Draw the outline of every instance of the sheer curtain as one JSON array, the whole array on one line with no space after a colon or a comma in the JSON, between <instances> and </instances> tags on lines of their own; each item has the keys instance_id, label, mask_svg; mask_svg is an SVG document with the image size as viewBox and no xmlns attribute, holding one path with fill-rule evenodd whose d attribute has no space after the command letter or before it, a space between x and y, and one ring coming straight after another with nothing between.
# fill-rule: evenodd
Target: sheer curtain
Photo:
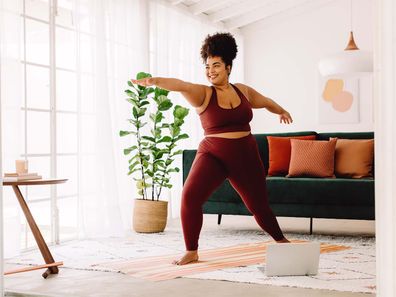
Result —
<instances>
[{"instance_id":1,"label":"sheer curtain","mask_svg":"<svg viewBox=\"0 0 396 297\"><path fill-rule=\"evenodd\" d=\"M186 81L208 85L205 75L205 68L200 57L200 49L203 41L208 34L212 34L216 32L228 32L222 25L215 25L203 19L191 15L175 7L171 7L166 1L150 1L150 71L153 76L172 77L178 78ZM195 110L179 93L171 92L169 96L175 105L177 104L189 108L189 114L186 119L185 123L182 127L182 133L187 133L189 138L179 142L179 149L196 149L200 141L203 137L203 130L200 123L199 118ZM171 183L173 186L163 198L168 198L170 202L171 218L179 217L181 194L183 184L182 177L182 155L178 155L173 164L181 169L179 173L174 173L171 177ZM236 32L231 32L237 40L238 48L238 54L236 59L233 64L233 70L230 78L232 82L243 82L244 78L243 71L243 40L241 35Z\"/></svg>"},{"instance_id":2,"label":"sheer curtain","mask_svg":"<svg viewBox=\"0 0 396 297\"><path fill-rule=\"evenodd\" d=\"M80 237L119 236L130 230L132 218L133 200L135 196L133 181L127 174L128 170L128 162L123 153L124 148L131 146L132 138L119 138L118 131L122 129L129 128L127 120L130 116L130 105L125 99L124 91L127 87L127 80L133 77L137 71L148 69L148 58L147 51L148 37L146 28L147 16L147 1L141 0L85 0L76 2L78 34L77 38L79 46L79 65L80 101L83 106L81 115L80 148L81 153L80 160Z\"/></svg>"},{"instance_id":3,"label":"sheer curtain","mask_svg":"<svg viewBox=\"0 0 396 297\"><path fill-rule=\"evenodd\" d=\"M127 81L138 71L148 69L148 45L147 22L148 2L144 0L57 0L59 6L56 22L60 25L67 18L71 19L70 42L60 38L55 42L56 52L66 49L76 53L76 80L68 82L70 86L76 86L76 97L69 100L77 102L78 108L77 123L69 123L77 126L75 135L66 135L67 139L61 140L78 143L78 163L76 175L64 176L78 185L78 234L80 238L85 237L112 236L125 234L131 227L133 200L135 192L131 179L127 176L128 163L123 154L123 149L130 146L132 139L118 137L118 130L124 129L130 116L130 104L124 100ZM3 164L3 171L13 171L15 159L19 159L23 150L21 107L23 103L23 69L21 61L23 56L22 29L21 15L23 11L23 0L1 0L1 99L3 144L2 148ZM4 187L5 258L18 254L21 240L21 224L20 211L11 188ZM72 209L63 213L75 213ZM56 40L58 27L54 31Z\"/></svg>"},{"instance_id":4,"label":"sheer curtain","mask_svg":"<svg viewBox=\"0 0 396 297\"><path fill-rule=\"evenodd\" d=\"M20 111L23 95L23 76L21 64L21 24L20 15L22 11L22 0L2 0L0 8L1 18L0 34L1 52L1 110L2 114L1 118L2 152L2 167L4 172L6 169L11 170L15 168L14 160L19 158L22 149L21 144L21 124ZM20 249L20 229L19 208L11 187L3 187L3 194L4 246L4 257L10 257L17 254Z\"/></svg>"}]
</instances>

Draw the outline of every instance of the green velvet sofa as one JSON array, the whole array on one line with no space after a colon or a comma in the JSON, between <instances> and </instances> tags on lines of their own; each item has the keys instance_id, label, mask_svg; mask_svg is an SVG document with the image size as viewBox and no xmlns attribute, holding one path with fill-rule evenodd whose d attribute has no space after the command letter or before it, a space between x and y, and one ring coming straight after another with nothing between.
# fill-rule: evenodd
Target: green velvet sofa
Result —
<instances>
[{"instance_id":1,"label":"green velvet sofa","mask_svg":"<svg viewBox=\"0 0 396 297\"><path fill-rule=\"evenodd\" d=\"M310 218L310 233L312 233L312 218L352 219L365 220L375 220L374 178L353 179L349 178L298 178L276 177L267 177L266 181L270 205L276 216L291 217L303 217ZM228 180L225 180L212 194L204 205L202 210L206 214L218 214L218 224L220 224L222 215L251 215ZM350 139L374 139L374 132L352 132L318 133L310 131L303 132L260 134L253 134L257 141L261 157L267 171L269 165L268 154L268 144L266 136L299 136L316 134L316 140L327 140L331 137ZM183 185L187 177L196 154L196 150L183 150Z\"/></svg>"}]
</instances>

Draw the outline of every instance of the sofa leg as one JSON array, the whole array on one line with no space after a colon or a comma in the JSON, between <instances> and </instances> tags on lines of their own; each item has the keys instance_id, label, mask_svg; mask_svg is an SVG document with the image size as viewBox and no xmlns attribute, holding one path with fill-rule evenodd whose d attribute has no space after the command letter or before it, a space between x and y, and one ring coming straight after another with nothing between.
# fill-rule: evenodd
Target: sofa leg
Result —
<instances>
[{"instance_id":1,"label":"sofa leg","mask_svg":"<svg viewBox=\"0 0 396 297\"><path fill-rule=\"evenodd\" d=\"M310 221L310 235L312 235L313 231L313 219L311 216Z\"/></svg>"},{"instance_id":2,"label":"sofa leg","mask_svg":"<svg viewBox=\"0 0 396 297\"><path fill-rule=\"evenodd\" d=\"M222 214L218 214L218 225L220 225L222 216Z\"/></svg>"}]
</instances>

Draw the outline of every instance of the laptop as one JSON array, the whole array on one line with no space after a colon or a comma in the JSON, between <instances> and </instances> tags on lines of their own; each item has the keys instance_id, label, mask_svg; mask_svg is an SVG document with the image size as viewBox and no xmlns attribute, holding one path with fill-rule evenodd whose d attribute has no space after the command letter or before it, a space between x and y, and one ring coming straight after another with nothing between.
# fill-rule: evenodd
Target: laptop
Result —
<instances>
[{"instance_id":1,"label":"laptop","mask_svg":"<svg viewBox=\"0 0 396 297\"><path fill-rule=\"evenodd\" d=\"M281 243L271 244L267 246L266 259L266 264L265 269L259 269L262 271L268 276L291 276L312 275L316 275L318 272L320 253L320 243L316 242L309 242L307 243Z\"/></svg>"}]
</instances>

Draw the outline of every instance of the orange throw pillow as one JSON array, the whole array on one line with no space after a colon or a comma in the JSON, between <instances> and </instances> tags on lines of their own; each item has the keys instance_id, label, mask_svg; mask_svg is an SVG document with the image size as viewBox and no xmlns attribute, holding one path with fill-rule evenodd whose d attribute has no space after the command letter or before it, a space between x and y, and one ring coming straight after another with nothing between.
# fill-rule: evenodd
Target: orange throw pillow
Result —
<instances>
[{"instance_id":1,"label":"orange throw pillow","mask_svg":"<svg viewBox=\"0 0 396 297\"><path fill-rule=\"evenodd\" d=\"M334 177L334 158L337 139L332 139L328 141L314 140L303 140L291 139L291 158L289 168L289 173L286 177L296 177L300 176L315 177Z\"/></svg>"},{"instance_id":2,"label":"orange throw pillow","mask_svg":"<svg viewBox=\"0 0 396 297\"><path fill-rule=\"evenodd\" d=\"M310 135L306 136L297 136L285 137L267 136L269 151L269 163L268 176L284 176L288 174L291 152L291 148L290 139L312 140L316 139L316 135Z\"/></svg>"},{"instance_id":3,"label":"orange throw pillow","mask_svg":"<svg viewBox=\"0 0 396 297\"><path fill-rule=\"evenodd\" d=\"M374 147L374 139L338 139L337 142L335 152L335 172L336 176L343 177L358 178L369 177L373 177Z\"/></svg>"}]
</instances>

